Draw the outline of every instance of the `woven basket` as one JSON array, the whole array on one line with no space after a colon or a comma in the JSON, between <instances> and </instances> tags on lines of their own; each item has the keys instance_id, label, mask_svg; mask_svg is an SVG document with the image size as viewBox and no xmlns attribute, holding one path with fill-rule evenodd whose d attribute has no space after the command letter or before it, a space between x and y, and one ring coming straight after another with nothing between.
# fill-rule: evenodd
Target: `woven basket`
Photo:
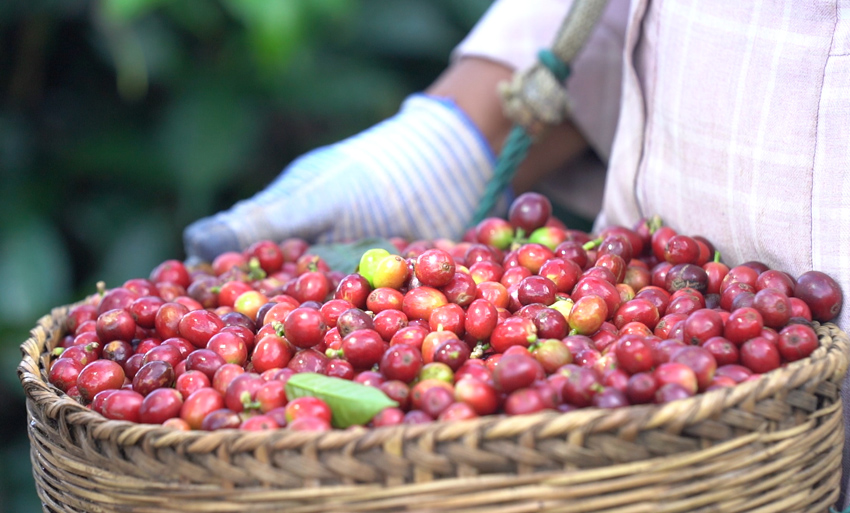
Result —
<instances>
[{"instance_id":1,"label":"woven basket","mask_svg":"<svg viewBox=\"0 0 850 513\"><path fill-rule=\"evenodd\" d=\"M614 410L584 409L565 414L552 413L371 429L362 428L322 433L278 431L264 432L184 432L163 427L108 420L73 401L46 382L45 354L61 340L68 307L60 307L40 320L23 346L19 375L26 393L34 479L46 511L200 512L225 511L285 511L289 513L335 511L592 512L626 510L630 512L771 511L827 511L838 497L844 432L839 385L847 366L848 336L832 324L817 326L821 345L812 356L749 382L663 405L636 406Z\"/></svg>"}]
</instances>

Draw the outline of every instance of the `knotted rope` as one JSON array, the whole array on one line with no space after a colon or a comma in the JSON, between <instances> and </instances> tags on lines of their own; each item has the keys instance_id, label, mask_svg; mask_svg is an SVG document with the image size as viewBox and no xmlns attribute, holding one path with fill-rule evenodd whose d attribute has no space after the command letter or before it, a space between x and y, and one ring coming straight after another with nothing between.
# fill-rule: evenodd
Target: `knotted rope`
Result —
<instances>
[{"instance_id":1,"label":"knotted rope","mask_svg":"<svg viewBox=\"0 0 850 513\"><path fill-rule=\"evenodd\" d=\"M559 30L551 50L545 49L539 52L537 62L528 69L516 73L511 81L500 85L504 114L515 123L504 144L495 168L493 177L487 185L484 195L472 220L472 227L487 217L513 178L519 166L525 158L531 145L544 133L547 127L562 123L569 114L569 101L565 81L570 73L570 64L583 46L605 7L607 0L575 0Z\"/></svg>"}]
</instances>

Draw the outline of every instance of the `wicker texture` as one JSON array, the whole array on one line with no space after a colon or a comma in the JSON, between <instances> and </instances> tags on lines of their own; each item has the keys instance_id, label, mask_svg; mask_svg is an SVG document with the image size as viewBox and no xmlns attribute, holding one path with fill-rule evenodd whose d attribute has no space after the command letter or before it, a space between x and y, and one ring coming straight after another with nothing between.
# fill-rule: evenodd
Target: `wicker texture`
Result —
<instances>
[{"instance_id":1,"label":"wicker texture","mask_svg":"<svg viewBox=\"0 0 850 513\"><path fill-rule=\"evenodd\" d=\"M107 420L70 399L46 382L45 353L59 342L68 309L62 306L40 320L23 346L19 375L28 399L29 432L35 482L46 511L116 511L139 512L285 511L290 512L355 511L435 511L496 512L557 511L593 512L627 510L631 512L769 511L826 511L838 497L844 429L838 384L847 371L848 336L831 323L817 327L822 346L808 359L794 363L750 382L664 405L637 406L615 410L584 409L565 414L548 413L513 417L489 417L470 421L315 433L278 431L268 432L183 432L162 427Z\"/></svg>"}]
</instances>

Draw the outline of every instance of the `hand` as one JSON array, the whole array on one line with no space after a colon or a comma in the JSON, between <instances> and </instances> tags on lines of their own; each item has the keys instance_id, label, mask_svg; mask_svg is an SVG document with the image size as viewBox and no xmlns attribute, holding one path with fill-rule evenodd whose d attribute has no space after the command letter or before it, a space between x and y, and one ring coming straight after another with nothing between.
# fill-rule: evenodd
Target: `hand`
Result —
<instances>
[{"instance_id":1,"label":"hand","mask_svg":"<svg viewBox=\"0 0 850 513\"><path fill-rule=\"evenodd\" d=\"M300 237L321 242L351 240L374 236L436 239L442 237L459 239L473 215L487 183L492 176L495 157L488 142L469 118L451 101L427 95L413 95L405 101L398 114L364 132L336 144L315 150L295 160L265 189L253 197L235 204L231 209L193 223L183 232L187 256L211 260L222 252L242 249L260 239L282 240L287 237Z\"/></svg>"}]
</instances>

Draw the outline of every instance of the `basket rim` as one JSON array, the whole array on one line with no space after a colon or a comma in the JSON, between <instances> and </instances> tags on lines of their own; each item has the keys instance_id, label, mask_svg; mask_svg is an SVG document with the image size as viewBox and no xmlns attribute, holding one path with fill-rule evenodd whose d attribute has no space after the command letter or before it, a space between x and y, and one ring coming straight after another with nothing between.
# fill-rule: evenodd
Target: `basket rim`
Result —
<instances>
[{"instance_id":1,"label":"basket rim","mask_svg":"<svg viewBox=\"0 0 850 513\"><path fill-rule=\"evenodd\" d=\"M819 346L812 355L734 386L700 393L688 398L664 404L634 405L617 409L583 408L564 413L550 411L516 416L494 415L459 421L435 421L427 424L388 426L377 428L357 426L347 429L322 432L293 431L285 428L254 432L229 429L214 431L184 431L155 424L144 424L108 419L84 406L47 382L43 359L48 346L55 346L64 329L64 319L69 309L79 303L57 307L38 320L29 337L21 346L22 358L17 371L28 400L54 418L61 418L70 425L86 426L94 439L109 439L122 445L149 444L157 448L182 446L189 452L208 450L211 444L227 443L232 450L253 450L260 446L276 449L291 449L311 445L322 451L355 443L362 447L377 446L392 438L407 440L428 437L436 441L457 439L472 434L490 440L518 436L534 429L537 438L559 437L578 430L584 435L615 430L635 438L640 432L662 428L677 431L710 418L731 407L763 400L783 390L795 388L813 380L840 383L847 369L850 344L847 334L833 323L812 323L819 337Z\"/></svg>"}]
</instances>

